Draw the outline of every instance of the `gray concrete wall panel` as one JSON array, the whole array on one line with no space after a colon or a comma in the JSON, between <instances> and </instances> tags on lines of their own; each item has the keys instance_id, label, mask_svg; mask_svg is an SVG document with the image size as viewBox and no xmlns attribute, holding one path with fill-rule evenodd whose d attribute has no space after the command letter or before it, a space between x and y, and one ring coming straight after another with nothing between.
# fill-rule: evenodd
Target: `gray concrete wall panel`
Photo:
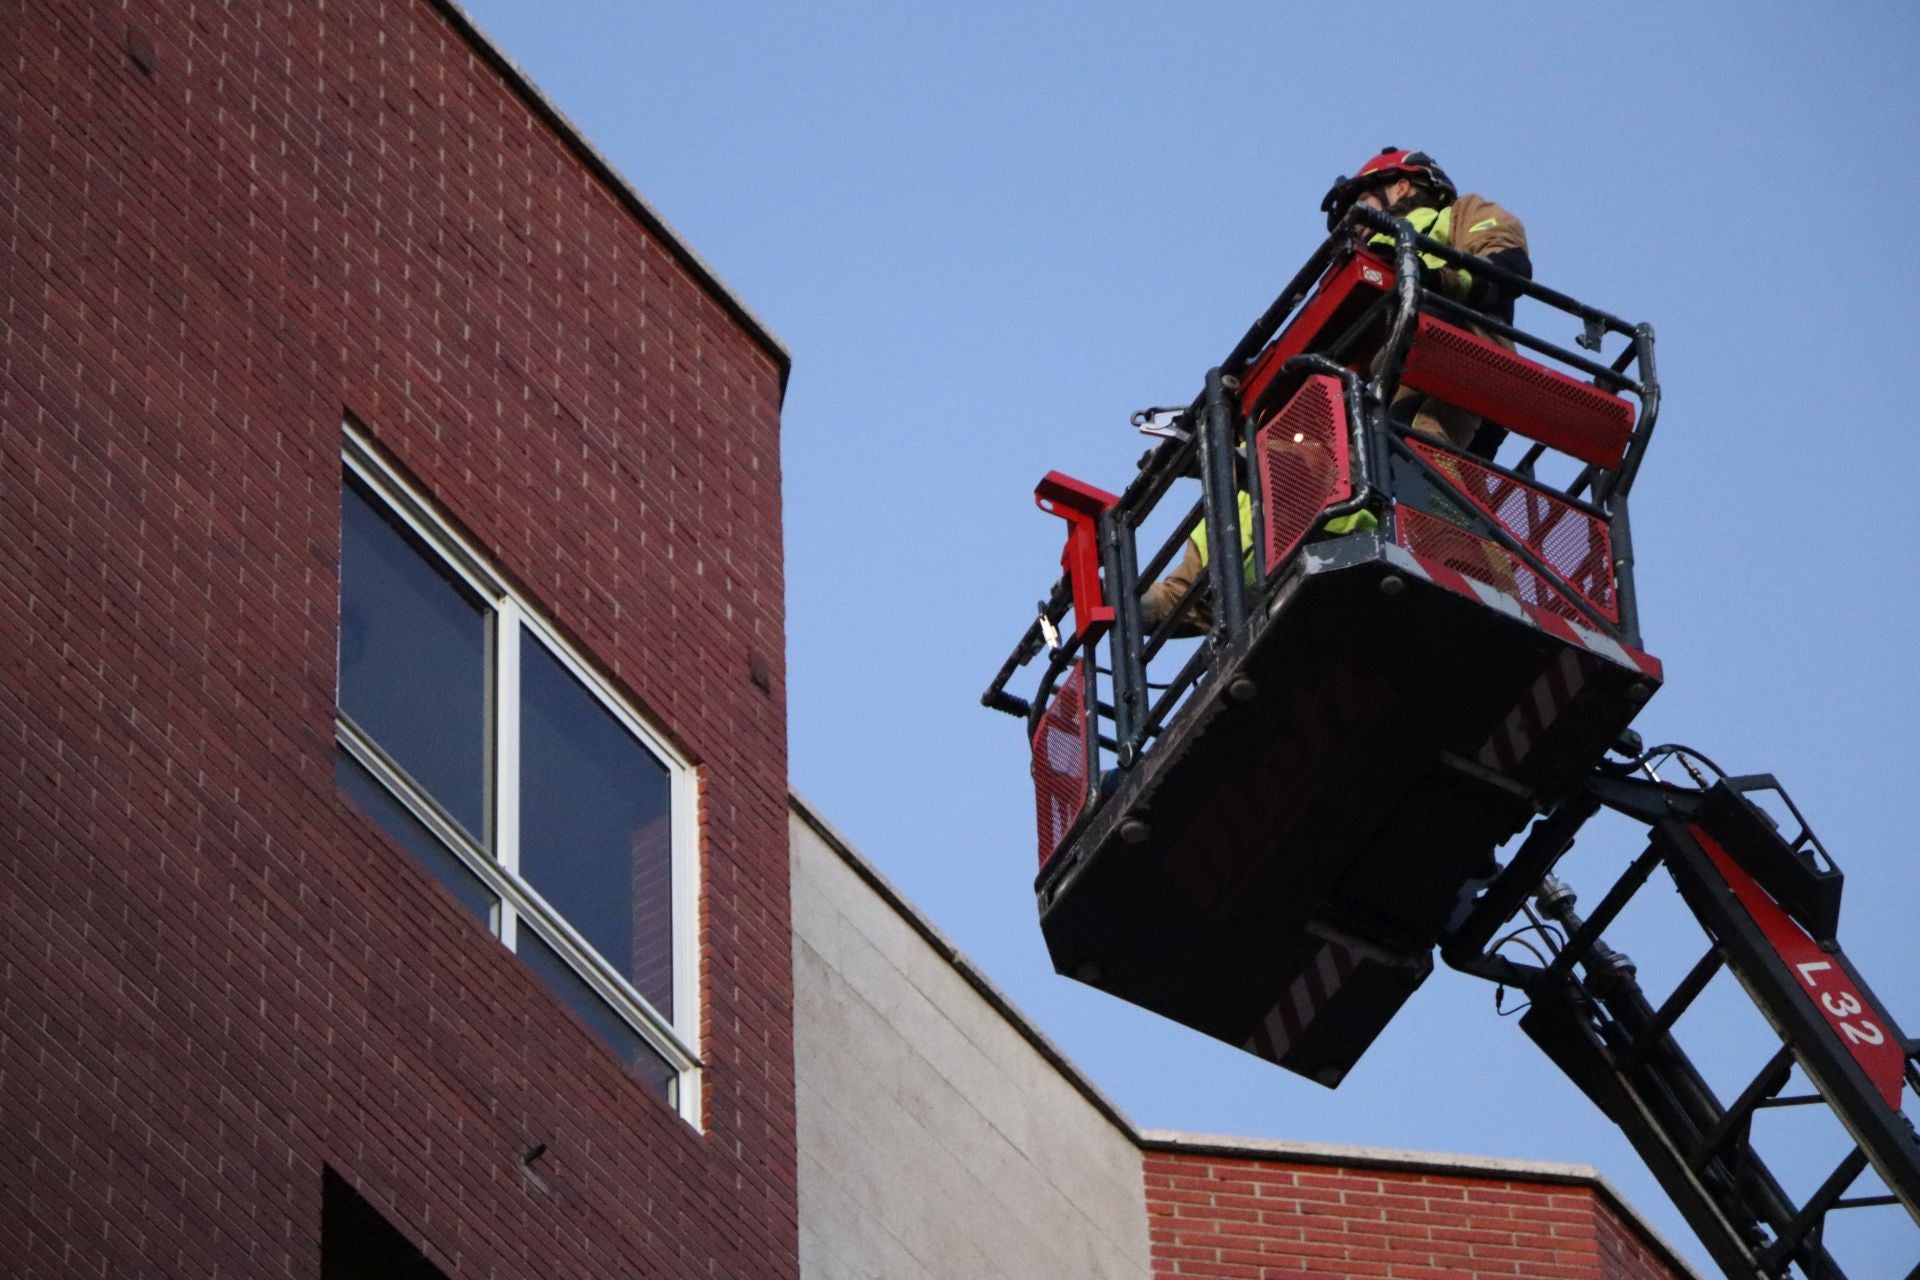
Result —
<instances>
[{"instance_id":1,"label":"gray concrete wall panel","mask_svg":"<svg viewBox=\"0 0 1920 1280\"><path fill-rule=\"evenodd\" d=\"M791 815L802 1277L812 1280L1027 1280L1033 1276L1142 1278L1151 1275L1139 1149L1124 1122L990 987L848 847L803 810Z\"/></svg>"}]
</instances>

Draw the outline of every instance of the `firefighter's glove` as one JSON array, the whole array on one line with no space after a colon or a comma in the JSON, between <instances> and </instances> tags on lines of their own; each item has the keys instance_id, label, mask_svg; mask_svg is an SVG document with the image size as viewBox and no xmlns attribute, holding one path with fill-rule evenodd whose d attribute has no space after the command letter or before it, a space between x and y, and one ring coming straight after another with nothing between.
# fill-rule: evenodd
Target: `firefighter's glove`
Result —
<instances>
[{"instance_id":1,"label":"firefighter's glove","mask_svg":"<svg viewBox=\"0 0 1920 1280\"><path fill-rule=\"evenodd\" d=\"M1470 272L1464 268L1423 264L1421 278L1422 288L1471 305L1474 297L1474 281Z\"/></svg>"},{"instance_id":2,"label":"firefighter's glove","mask_svg":"<svg viewBox=\"0 0 1920 1280\"><path fill-rule=\"evenodd\" d=\"M1475 305L1475 280L1467 269L1446 265L1444 260L1435 255L1423 254L1420 274L1422 288L1471 305ZM1391 261L1395 253L1394 236L1378 232L1367 241L1368 246Z\"/></svg>"}]
</instances>

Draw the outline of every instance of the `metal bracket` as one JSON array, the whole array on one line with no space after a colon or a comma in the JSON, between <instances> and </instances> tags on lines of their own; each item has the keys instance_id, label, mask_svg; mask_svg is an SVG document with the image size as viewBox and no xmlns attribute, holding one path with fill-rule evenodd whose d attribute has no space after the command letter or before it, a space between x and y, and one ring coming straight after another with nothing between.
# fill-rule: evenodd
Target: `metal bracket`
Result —
<instances>
[{"instance_id":1,"label":"metal bracket","mask_svg":"<svg viewBox=\"0 0 1920 1280\"><path fill-rule=\"evenodd\" d=\"M1070 586L1074 612L1074 634L1077 639L1113 623L1113 607L1104 600L1097 529L1099 516L1119 502L1116 496L1056 471L1050 471L1035 488L1035 502L1042 510L1062 518L1068 525L1068 535L1061 559L1062 568Z\"/></svg>"},{"instance_id":2,"label":"metal bracket","mask_svg":"<svg viewBox=\"0 0 1920 1280\"><path fill-rule=\"evenodd\" d=\"M1186 406L1168 407L1162 406L1135 411L1130 417L1130 424L1143 435L1185 443L1192 438L1189 412Z\"/></svg>"}]
</instances>

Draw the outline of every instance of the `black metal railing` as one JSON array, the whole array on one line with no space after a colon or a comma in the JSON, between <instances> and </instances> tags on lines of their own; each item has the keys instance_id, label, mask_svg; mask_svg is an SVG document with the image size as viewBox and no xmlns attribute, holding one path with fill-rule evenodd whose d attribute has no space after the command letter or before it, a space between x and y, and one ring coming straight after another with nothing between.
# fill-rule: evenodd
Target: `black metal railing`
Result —
<instances>
[{"instance_id":1,"label":"black metal railing","mask_svg":"<svg viewBox=\"0 0 1920 1280\"><path fill-rule=\"evenodd\" d=\"M1610 617L1575 598L1581 625L1639 644L1626 499L1653 431L1659 403L1650 327L1629 322L1418 233L1405 221L1356 205L1204 382L1199 395L1175 417L1171 433L1146 454L1130 484L1098 521L1103 596L1115 611L1111 624L1075 632L1065 625L1074 596L1065 578L1056 583L983 696L984 705L1026 718L1031 739L1061 678L1084 658L1088 660L1088 808L1098 803L1103 774L1135 765L1196 690L1232 667L1250 642L1250 624L1293 579L1305 548L1329 522L1365 509L1375 514L1383 538L1395 537L1396 476L1421 475L1429 489L1444 489L1450 481L1408 443L1412 429L1389 414L1423 314L1489 334L1639 403L1638 413L1618 467L1606 471L1591 464L1558 485L1537 471L1547 446L1536 443L1510 468L1478 456L1472 464L1548 494L1608 528L1618 617ZM1316 373L1338 378L1347 418L1351 497L1323 510L1287 564L1269 565L1263 530L1266 511L1253 435L1291 386ZM1359 251L1362 238L1373 232L1391 235L1394 287L1304 354L1288 359L1253 404L1240 403L1242 378L1324 282ZM1579 321L1578 352L1423 287L1422 253L1493 279L1513 294ZM1204 576L1150 628L1143 624L1142 597L1179 557L1195 528L1203 526L1211 549ZM1499 523L1466 511L1472 532L1550 581L1555 569ZM1169 511L1185 511L1142 561L1142 531L1180 491L1192 491L1199 493ZM1031 697L1007 692L1014 675L1045 653ZM1608 334L1627 344L1610 363L1598 358ZM1202 631L1191 652L1172 642ZM1458 523L1463 514L1453 502L1444 517ZM1251 530L1241 529L1243 492Z\"/></svg>"}]
</instances>

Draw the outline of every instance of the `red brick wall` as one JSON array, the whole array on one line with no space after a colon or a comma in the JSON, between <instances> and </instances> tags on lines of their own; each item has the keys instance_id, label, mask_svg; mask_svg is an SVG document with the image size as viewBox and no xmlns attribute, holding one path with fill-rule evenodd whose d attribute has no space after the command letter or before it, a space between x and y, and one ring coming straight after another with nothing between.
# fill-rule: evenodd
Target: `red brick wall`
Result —
<instances>
[{"instance_id":1,"label":"red brick wall","mask_svg":"<svg viewBox=\"0 0 1920 1280\"><path fill-rule=\"evenodd\" d=\"M1232 1158L1198 1151L1148 1151L1144 1157L1150 1240L1155 1276L1259 1280L1346 1280L1352 1276L1406 1280L1667 1280L1678 1275L1619 1221L1589 1185L1530 1181L1504 1176L1458 1176L1399 1168L1311 1164L1271 1158Z\"/></svg>"},{"instance_id":2,"label":"red brick wall","mask_svg":"<svg viewBox=\"0 0 1920 1280\"><path fill-rule=\"evenodd\" d=\"M0 55L0 345L0 1113L9 1170L0 1183L0 1258L11 1276L316 1275L322 1165L330 1162L449 1271L465 1276L794 1275L796 1240L778 429L781 365L428 1L38 0L6 5ZM537 981L335 793L332 766L342 414L354 416L695 761L702 773L705 1133L691 1128L628 1077ZM130 27L153 52L150 74L127 51ZM533 1179L519 1155L547 1143Z\"/></svg>"},{"instance_id":3,"label":"red brick wall","mask_svg":"<svg viewBox=\"0 0 1920 1280\"><path fill-rule=\"evenodd\" d=\"M1602 1205L1595 1216L1600 1257L1599 1276L1604 1280L1668 1280L1674 1273L1648 1243L1644 1236L1625 1223L1611 1207Z\"/></svg>"}]
</instances>

